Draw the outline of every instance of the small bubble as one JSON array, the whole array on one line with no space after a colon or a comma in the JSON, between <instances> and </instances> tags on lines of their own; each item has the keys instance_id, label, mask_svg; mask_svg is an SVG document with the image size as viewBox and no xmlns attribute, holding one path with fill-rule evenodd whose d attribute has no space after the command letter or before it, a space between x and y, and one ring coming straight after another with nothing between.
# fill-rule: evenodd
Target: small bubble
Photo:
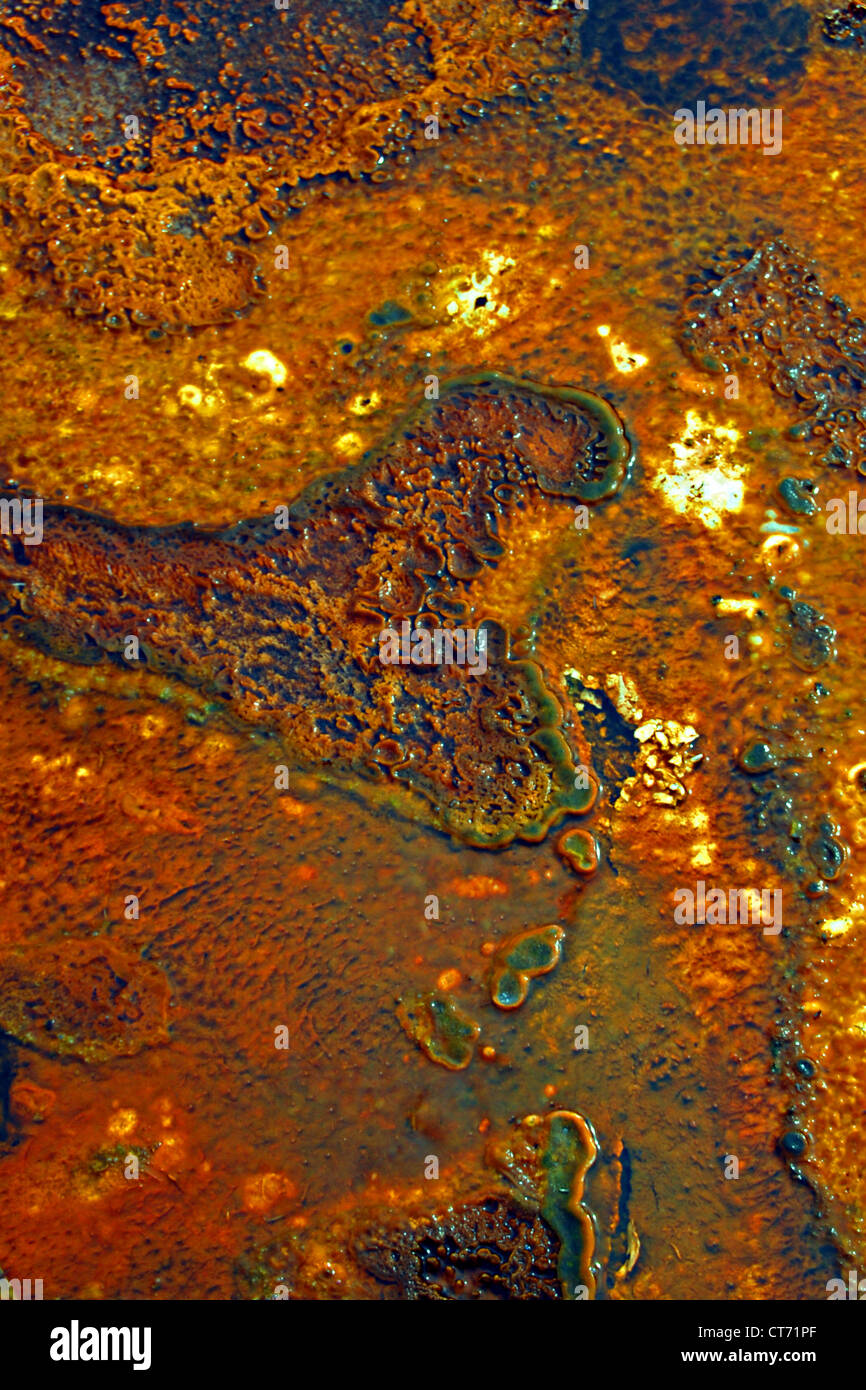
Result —
<instances>
[{"instance_id":1,"label":"small bubble","mask_svg":"<svg viewBox=\"0 0 866 1390\"><path fill-rule=\"evenodd\" d=\"M788 1155L795 1157L802 1156L806 1149L807 1145L806 1139L803 1134L793 1130L786 1133L781 1140L781 1145Z\"/></svg>"}]
</instances>

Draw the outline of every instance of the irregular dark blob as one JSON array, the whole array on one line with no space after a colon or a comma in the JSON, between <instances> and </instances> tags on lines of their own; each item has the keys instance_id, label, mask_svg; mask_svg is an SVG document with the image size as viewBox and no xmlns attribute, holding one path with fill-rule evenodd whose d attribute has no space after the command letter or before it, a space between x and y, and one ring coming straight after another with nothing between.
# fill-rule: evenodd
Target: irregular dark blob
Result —
<instances>
[{"instance_id":1,"label":"irregular dark blob","mask_svg":"<svg viewBox=\"0 0 866 1390\"><path fill-rule=\"evenodd\" d=\"M562 1297L558 1272L559 1242L551 1227L540 1215L502 1198L491 1198L483 1202L459 1207L440 1217L403 1226L371 1228L358 1243L354 1254L361 1265L383 1283L397 1285L408 1300L474 1300L521 1299L550 1300Z\"/></svg>"},{"instance_id":2,"label":"irregular dark blob","mask_svg":"<svg viewBox=\"0 0 866 1390\"><path fill-rule=\"evenodd\" d=\"M473 580L495 566L523 506L544 494L583 501L606 498L624 481L631 449L614 409L590 393L483 375L446 383L439 400L422 404L376 453L305 490L285 516L246 521L220 533L190 527L128 528L74 508L45 507L42 544L15 548L12 537L0 536L0 594L6 594L12 622L39 623L41 639L52 632L67 657L94 644L123 658L129 636L138 637L142 662L215 691L238 718L279 732L300 762L364 779L381 799L472 844L497 847L516 837L539 841L561 816L589 808L597 788L575 788L575 759L562 728L562 711L534 661L512 659L507 631L486 606L473 612ZM425 666L382 663L379 636L388 627L399 633L403 622L429 628L488 627L487 671L454 663Z\"/></svg>"},{"instance_id":3,"label":"irregular dark blob","mask_svg":"<svg viewBox=\"0 0 866 1390\"><path fill-rule=\"evenodd\" d=\"M791 651L794 662L801 668L809 671L817 669L833 658L835 651L836 630L825 621L822 614L813 606L801 600L794 600L789 607L789 620L791 635Z\"/></svg>"},{"instance_id":4,"label":"irregular dark blob","mask_svg":"<svg viewBox=\"0 0 866 1390\"><path fill-rule=\"evenodd\" d=\"M816 837L807 843L807 849L811 859L823 880L833 880L837 878L846 858L847 846L840 837L840 827L830 816L825 815L820 818Z\"/></svg>"},{"instance_id":5,"label":"irregular dark blob","mask_svg":"<svg viewBox=\"0 0 866 1390\"><path fill-rule=\"evenodd\" d=\"M371 325L388 327L406 324L412 321L412 315L410 311L393 301L387 301L377 310L371 311L368 317Z\"/></svg>"},{"instance_id":6,"label":"irregular dark blob","mask_svg":"<svg viewBox=\"0 0 866 1390\"><path fill-rule=\"evenodd\" d=\"M54 943L5 948L0 955L0 1030L21 1042L57 1056L74 1056L90 1062L102 1062L116 1056L129 1056L167 1039L168 981L157 967L101 938L78 940L70 938Z\"/></svg>"},{"instance_id":7,"label":"irregular dark blob","mask_svg":"<svg viewBox=\"0 0 866 1390\"><path fill-rule=\"evenodd\" d=\"M805 1153L807 1146L806 1138L800 1133L796 1131L789 1131L782 1137L781 1146L787 1155L793 1157L800 1157Z\"/></svg>"},{"instance_id":8,"label":"irregular dark blob","mask_svg":"<svg viewBox=\"0 0 866 1390\"><path fill-rule=\"evenodd\" d=\"M823 32L825 39L829 42L847 47L856 46L860 48L864 47L864 33L866 33L866 6L858 0L852 0L852 2L843 7L831 10L823 18Z\"/></svg>"},{"instance_id":9,"label":"irregular dark blob","mask_svg":"<svg viewBox=\"0 0 866 1390\"><path fill-rule=\"evenodd\" d=\"M0 1035L0 1143L5 1143L9 1135L9 1125L11 1108L10 1093L16 1070L16 1065L13 1047L9 1040Z\"/></svg>"},{"instance_id":10,"label":"irregular dark blob","mask_svg":"<svg viewBox=\"0 0 866 1390\"><path fill-rule=\"evenodd\" d=\"M787 477L780 482L778 490L781 497L790 511L797 515L813 515L817 509L817 504L811 494L815 491L815 485L812 480Z\"/></svg>"},{"instance_id":11,"label":"irregular dark blob","mask_svg":"<svg viewBox=\"0 0 866 1390\"><path fill-rule=\"evenodd\" d=\"M822 462L856 469L866 476L866 321L853 313L839 296L825 293L809 261L782 241L767 241L746 261L690 298L685 305L681 337L685 348L703 366L732 373L752 364L764 370L771 386L804 417L793 433L816 442L824 451Z\"/></svg>"},{"instance_id":12,"label":"irregular dark blob","mask_svg":"<svg viewBox=\"0 0 866 1390\"><path fill-rule=\"evenodd\" d=\"M743 771L753 775L759 775L771 770L777 765L777 758L771 745L761 740L756 740L747 745L741 752L738 758L739 764Z\"/></svg>"},{"instance_id":13,"label":"irregular dark blob","mask_svg":"<svg viewBox=\"0 0 866 1390\"><path fill-rule=\"evenodd\" d=\"M635 92L644 102L665 108L672 117L674 110L702 99L710 106L737 107L743 104L765 106L779 91L796 86L804 71L808 51L809 13L802 4L771 5L765 0L735 0L720 10L699 0L661 0L651 5L637 4L632 0L608 0L592 7L580 30L580 42L585 57L596 60L595 70L600 81Z\"/></svg>"},{"instance_id":14,"label":"irregular dark blob","mask_svg":"<svg viewBox=\"0 0 866 1390\"><path fill-rule=\"evenodd\" d=\"M630 1215L633 1180L633 1166L631 1154L628 1148L623 1144L618 1160L614 1160L619 1170L619 1199L617 1204L616 1225L612 1234L610 1254L607 1261L606 1288L614 1288L618 1279L616 1272L627 1266L631 1255L630 1251L632 1224Z\"/></svg>"}]
</instances>

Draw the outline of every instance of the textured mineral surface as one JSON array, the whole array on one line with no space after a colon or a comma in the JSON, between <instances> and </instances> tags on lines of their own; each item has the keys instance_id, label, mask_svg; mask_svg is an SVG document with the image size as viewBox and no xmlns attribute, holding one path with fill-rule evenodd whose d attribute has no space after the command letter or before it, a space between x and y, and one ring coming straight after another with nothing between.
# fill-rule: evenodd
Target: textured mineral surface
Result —
<instances>
[{"instance_id":1,"label":"textured mineral surface","mask_svg":"<svg viewBox=\"0 0 866 1390\"><path fill-rule=\"evenodd\" d=\"M863 259L864 6L803 3L566 4L556 0L303 0L277 5L9 0L0 17L0 701L0 1188L0 1278L43 1278L46 1299L825 1299L829 1280L866 1260L866 1180L861 1159L866 1092L866 737L862 603L866 271ZM772 158L754 142L677 144L674 113L697 103L779 110L783 140ZM458 630L471 660L438 660Z\"/></svg>"}]
</instances>

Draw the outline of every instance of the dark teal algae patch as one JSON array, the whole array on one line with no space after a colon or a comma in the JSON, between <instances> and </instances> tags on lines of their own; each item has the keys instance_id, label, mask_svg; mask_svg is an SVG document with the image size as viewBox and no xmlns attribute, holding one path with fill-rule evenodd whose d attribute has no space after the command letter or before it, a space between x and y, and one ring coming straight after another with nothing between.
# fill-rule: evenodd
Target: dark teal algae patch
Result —
<instances>
[{"instance_id":1,"label":"dark teal algae patch","mask_svg":"<svg viewBox=\"0 0 866 1390\"><path fill-rule=\"evenodd\" d=\"M441 993L409 991L398 1000L397 1009L398 1017L408 1036L414 1040L429 1059L451 1070L462 1070L470 1063L481 1028L453 999Z\"/></svg>"},{"instance_id":2,"label":"dark teal algae patch","mask_svg":"<svg viewBox=\"0 0 866 1390\"><path fill-rule=\"evenodd\" d=\"M213 533L193 526L123 527L105 517L62 506L45 507L41 544L26 545L15 534L0 537L0 594L17 635L72 660L92 661L102 653L185 680L216 697L235 718L280 735L294 759L474 845L496 848L517 838L539 841L562 816L589 810L597 790L592 779L576 775L586 756L563 727L563 710L538 663L513 656L509 626L512 616L474 588L506 553L523 511L549 497L586 504L612 496L628 476L632 448L614 408L593 393L485 373L443 382L439 398L418 406L359 464L322 478L275 514Z\"/></svg>"},{"instance_id":3,"label":"dark teal algae patch","mask_svg":"<svg viewBox=\"0 0 866 1390\"><path fill-rule=\"evenodd\" d=\"M599 1152L591 1125L578 1113L560 1110L544 1116L530 1115L513 1125L507 1135L491 1140L484 1158L498 1176L481 1196L426 1213L409 1214L370 1225L350 1243L361 1267L408 1299L595 1299L597 1287L596 1232L583 1203L586 1177Z\"/></svg>"},{"instance_id":4,"label":"dark teal algae patch","mask_svg":"<svg viewBox=\"0 0 866 1390\"><path fill-rule=\"evenodd\" d=\"M588 831L582 828L572 828L562 833L557 839L556 850L562 859L578 874L587 875L594 873L598 866L600 857L599 845L594 836Z\"/></svg>"},{"instance_id":5,"label":"dark teal algae patch","mask_svg":"<svg viewBox=\"0 0 866 1390\"><path fill-rule=\"evenodd\" d=\"M560 961L565 932L556 924L529 929L508 939L499 946L493 958L490 985L492 1002L502 1009L518 1008L527 999L531 980L552 971Z\"/></svg>"},{"instance_id":6,"label":"dark teal algae patch","mask_svg":"<svg viewBox=\"0 0 866 1390\"><path fill-rule=\"evenodd\" d=\"M593 1300L597 1294L598 1270L596 1227L584 1203L587 1175L599 1155L598 1143L592 1125L577 1111L557 1109L542 1115L528 1115L517 1124L505 1139L491 1141L487 1153L488 1160L520 1194L537 1202L545 1224L555 1232L559 1242L557 1268L561 1297L570 1300Z\"/></svg>"},{"instance_id":7,"label":"dark teal algae patch","mask_svg":"<svg viewBox=\"0 0 866 1390\"><path fill-rule=\"evenodd\" d=\"M597 1145L591 1129L584 1118L572 1112L556 1111L545 1117L547 1142L542 1161L546 1176L546 1188L542 1214L560 1238L561 1246L558 1269L564 1297L582 1299L594 1298L596 1283L592 1269L593 1239L591 1219L582 1204L585 1175L597 1156Z\"/></svg>"}]
</instances>

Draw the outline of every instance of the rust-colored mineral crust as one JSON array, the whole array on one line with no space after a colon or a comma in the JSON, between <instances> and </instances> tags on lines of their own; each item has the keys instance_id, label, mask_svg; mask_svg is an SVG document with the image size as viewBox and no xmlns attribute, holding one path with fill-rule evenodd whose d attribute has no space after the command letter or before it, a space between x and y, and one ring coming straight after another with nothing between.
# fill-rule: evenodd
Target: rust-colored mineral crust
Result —
<instances>
[{"instance_id":1,"label":"rust-colored mineral crust","mask_svg":"<svg viewBox=\"0 0 866 1390\"><path fill-rule=\"evenodd\" d=\"M559 64L568 34L580 17L570 13L541 14L511 0L492 7L482 1L358 0L332 7L315 0L232 8L213 0L79 6L74 0L61 0L48 11L34 0L10 0L4 22L0 74L10 115L0 121L0 218L14 229L18 267L71 314L102 319L110 328L142 327L156 334L233 321L260 301L274 264L258 254L274 221L305 206L310 181L325 178L385 180L384 159L407 159L427 146L426 120L459 129L517 84Z\"/></svg>"},{"instance_id":2,"label":"rust-colored mineral crust","mask_svg":"<svg viewBox=\"0 0 866 1390\"><path fill-rule=\"evenodd\" d=\"M562 814L588 809L596 789L576 787L575 761L561 726L561 710L536 663L512 656L507 632L488 609L473 612L473 581L501 557L509 529L528 500L546 495L583 502L610 496L626 476L631 450L615 411L592 393L542 387L489 375L458 380L407 419L386 447L363 464L329 476L274 516L212 534L192 527L130 529L79 511L50 507L44 516L45 538L35 547L15 536L4 537L0 577L21 629L45 641L60 640L62 654L90 661L100 648L209 687L242 719L280 731L296 755L311 764L342 766L393 789L395 802L474 845L497 846L517 838L540 839ZM449 660L434 660L433 634L464 634Z\"/></svg>"},{"instance_id":3,"label":"rust-colored mineral crust","mask_svg":"<svg viewBox=\"0 0 866 1390\"><path fill-rule=\"evenodd\" d=\"M52 1054L77 1057L89 1062L101 1062L116 1056L129 1056L168 1039L167 1024L169 989L166 977L156 966L105 941L95 938L84 940L64 939L54 945L20 946L0 951L0 1029L17 1040Z\"/></svg>"}]
</instances>

